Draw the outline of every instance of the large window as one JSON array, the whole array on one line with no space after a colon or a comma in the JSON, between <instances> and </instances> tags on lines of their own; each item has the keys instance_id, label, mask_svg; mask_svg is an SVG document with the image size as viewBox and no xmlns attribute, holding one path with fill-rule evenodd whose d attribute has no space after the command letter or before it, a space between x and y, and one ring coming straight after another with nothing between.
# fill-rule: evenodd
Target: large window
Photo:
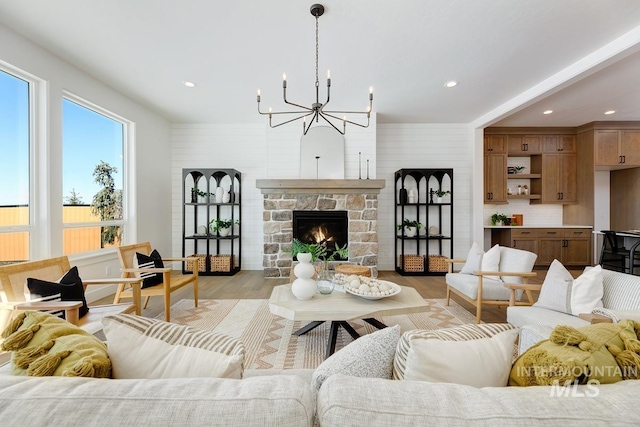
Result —
<instances>
[{"instance_id":1,"label":"large window","mask_svg":"<svg viewBox=\"0 0 640 427\"><path fill-rule=\"evenodd\" d=\"M0 264L28 260L29 256L30 216L30 88L29 82L12 74L0 70L0 154L0 221Z\"/></svg>"},{"instance_id":2,"label":"large window","mask_svg":"<svg viewBox=\"0 0 640 427\"><path fill-rule=\"evenodd\" d=\"M65 254L81 252L119 245L122 239L123 225L123 193L125 124L109 113L89 105L78 99L64 98L63 103L63 229L63 250Z\"/></svg>"}]
</instances>

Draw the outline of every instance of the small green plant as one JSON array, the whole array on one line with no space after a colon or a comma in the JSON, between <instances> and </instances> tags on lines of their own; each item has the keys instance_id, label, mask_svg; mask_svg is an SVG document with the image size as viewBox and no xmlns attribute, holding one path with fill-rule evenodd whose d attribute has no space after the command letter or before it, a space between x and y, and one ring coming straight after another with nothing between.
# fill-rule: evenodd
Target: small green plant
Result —
<instances>
[{"instance_id":1,"label":"small green plant","mask_svg":"<svg viewBox=\"0 0 640 427\"><path fill-rule=\"evenodd\" d=\"M491 216L491 224L494 225L495 225L500 222L504 223L504 222L508 220L508 218L505 214L495 213Z\"/></svg>"},{"instance_id":2,"label":"small green plant","mask_svg":"<svg viewBox=\"0 0 640 427\"><path fill-rule=\"evenodd\" d=\"M294 237L292 243L290 252L294 258L300 253L310 253L313 261L321 260L325 262L334 261L337 255L344 259L348 259L348 248L346 243L342 248L338 244L331 255L327 256L327 248L319 243L305 243Z\"/></svg>"},{"instance_id":3,"label":"small green plant","mask_svg":"<svg viewBox=\"0 0 640 427\"><path fill-rule=\"evenodd\" d=\"M210 195L212 195L212 193L210 193L204 192L195 187L191 189L192 196L193 195L195 194L196 196L207 197Z\"/></svg>"},{"instance_id":4,"label":"small green plant","mask_svg":"<svg viewBox=\"0 0 640 427\"><path fill-rule=\"evenodd\" d=\"M212 219L209 224L210 224L210 227L213 232L218 232L222 229L227 229L231 227L235 224L240 224L240 223L239 219L234 222L230 219Z\"/></svg>"},{"instance_id":5,"label":"small green plant","mask_svg":"<svg viewBox=\"0 0 640 427\"><path fill-rule=\"evenodd\" d=\"M419 221L415 220L410 220L406 218L405 217L402 224L397 225L397 230L402 230L403 228L414 227L419 230L422 226L422 225Z\"/></svg>"},{"instance_id":6,"label":"small green plant","mask_svg":"<svg viewBox=\"0 0 640 427\"><path fill-rule=\"evenodd\" d=\"M443 197L452 193L448 190L435 190L435 193L437 197Z\"/></svg>"}]
</instances>

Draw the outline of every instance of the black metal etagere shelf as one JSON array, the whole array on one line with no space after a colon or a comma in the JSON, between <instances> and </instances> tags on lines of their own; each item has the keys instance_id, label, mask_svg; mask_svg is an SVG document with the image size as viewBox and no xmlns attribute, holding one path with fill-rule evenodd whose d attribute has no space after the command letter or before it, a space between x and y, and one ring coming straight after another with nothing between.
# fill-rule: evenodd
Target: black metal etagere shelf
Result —
<instances>
[{"instance_id":1,"label":"black metal etagere shelf","mask_svg":"<svg viewBox=\"0 0 640 427\"><path fill-rule=\"evenodd\" d=\"M453 211L453 169L400 169L394 174L395 190L395 203L394 216L396 229L395 234L395 270L402 275L442 275L446 272L442 267L444 257L453 258L453 232L454 228ZM405 220L420 222L421 226L413 236L409 235L406 229L397 227ZM437 191L448 191L447 195L440 200L437 196ZM407 196L410 191L413 197Z\"/></svg>"}]
</instances>

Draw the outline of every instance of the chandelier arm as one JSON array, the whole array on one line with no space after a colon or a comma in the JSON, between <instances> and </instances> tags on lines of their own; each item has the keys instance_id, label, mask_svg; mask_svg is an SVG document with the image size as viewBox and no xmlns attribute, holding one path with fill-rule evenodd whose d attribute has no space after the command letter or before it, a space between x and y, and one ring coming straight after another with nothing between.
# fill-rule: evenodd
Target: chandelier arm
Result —
<instances>
[{"instance_id":1,"label":"chandelier arm","mask_svg":"<svg viewBox=\"0 0 640 427\"><path fill-rule=\"evenodd\" d=\"M322 112L326 114L370 114L370 111L346 111L328 110L324 110L323 108Z\"/></svg>"},{"instance_id":2,"label":"chandelier arm","mask_svg":"<svg viewBox=\"0 0 640 427\"><path fill-rule=\"evenodd\" d=\"M269 124L271 128L275 128L292 122L303 118L308 116L312 114L313 113L307 113L291 119L285 121L275 125L272 124L271 118L270 116L269 123Z\"/></svg>"},{"instance_id":3,"label":"chandelier arm","mask_svg":"<svg viewBox=\"0 0 640 427\"><path fill-rule=\"evenodd\" d=\"M300 111L284 111L272 112L274 111L268 112L262 112L258 106L258 110L259 114L264 115L271 115L292 114L301 114L306 112ZM307 108L304 109L310 112L305 114L308 115L314 110Z\"/></svg>"},{"instance_id":4,"label":"chandelier arm","mask_svg":"<svg viewBox=\"0 0 640 427\"><path fill-rule=\"evenodd\" d=\"M321 112L321 114L326 121L328 121L328 120L325 116L329 117L333 119L341 121L345 124L347 123L355 125L363 128L367 128L369 126L370 122L370 117L368 114L367 119L367 123L366 125L349 120L345 118L341 118L330 114L327 114L327 112ZM360 113L358 114L362 114L364 113Z\"/></svg>"},{"instance_id":5,"label":"chandelier arm","mask_svg":"<svg viewBox=\"0 0 640 427\"><path fill-rule=\"evenodd\" d=\"M313 111L313 108L308 107L298 104L288 101L285 97L284 101L286 104L298 107L304 109L304 110Z\"/></svg>"},{"instance_id":6,"label":"chandelier arm","mask_svg":"<svg viewBox=\"0 0 640 427\"><path fill-rule=\"evenodd\" d=\"M319 112L318 116L320 117L327 123L337 131L341 134L344 135L346 132L346 125L344 120L343 123L343 130L341 130L337 127L321 112Z\"/></svg>"},{"instance_id":7,"label":"chandelier arm","mask_svg":"<svg viewBox=\"0 0 640 427\"><path fill-rule=\"evenodd\" d=\"M313 114L313 116L309 122L307 126L306 123L306 122L307 121L303 122L303 135L306 135L313 123L314 119L317 119L318 113L316 110Z\"/></svg>"}]
</instances>

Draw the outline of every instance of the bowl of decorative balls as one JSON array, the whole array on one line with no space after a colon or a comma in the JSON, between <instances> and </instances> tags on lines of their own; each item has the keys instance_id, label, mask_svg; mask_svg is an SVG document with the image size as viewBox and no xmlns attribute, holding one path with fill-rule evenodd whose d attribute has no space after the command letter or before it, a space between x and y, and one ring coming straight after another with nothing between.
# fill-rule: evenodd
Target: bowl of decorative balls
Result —
<instances>
[{"instance_id":1,"label":"bowl of decorative balls","mask_svg":"<svg viewBox=\"0 0 640 427\"><path fill-rule=\"evenodd\" d=\"M370 300L377 300L396 295L401 292L401 287L395 283L368 277L353 275L346 275L337 273L334 279L336 283L343 285L344 289L346 292L359 297Z\"/></svg>"}]
</instances>

